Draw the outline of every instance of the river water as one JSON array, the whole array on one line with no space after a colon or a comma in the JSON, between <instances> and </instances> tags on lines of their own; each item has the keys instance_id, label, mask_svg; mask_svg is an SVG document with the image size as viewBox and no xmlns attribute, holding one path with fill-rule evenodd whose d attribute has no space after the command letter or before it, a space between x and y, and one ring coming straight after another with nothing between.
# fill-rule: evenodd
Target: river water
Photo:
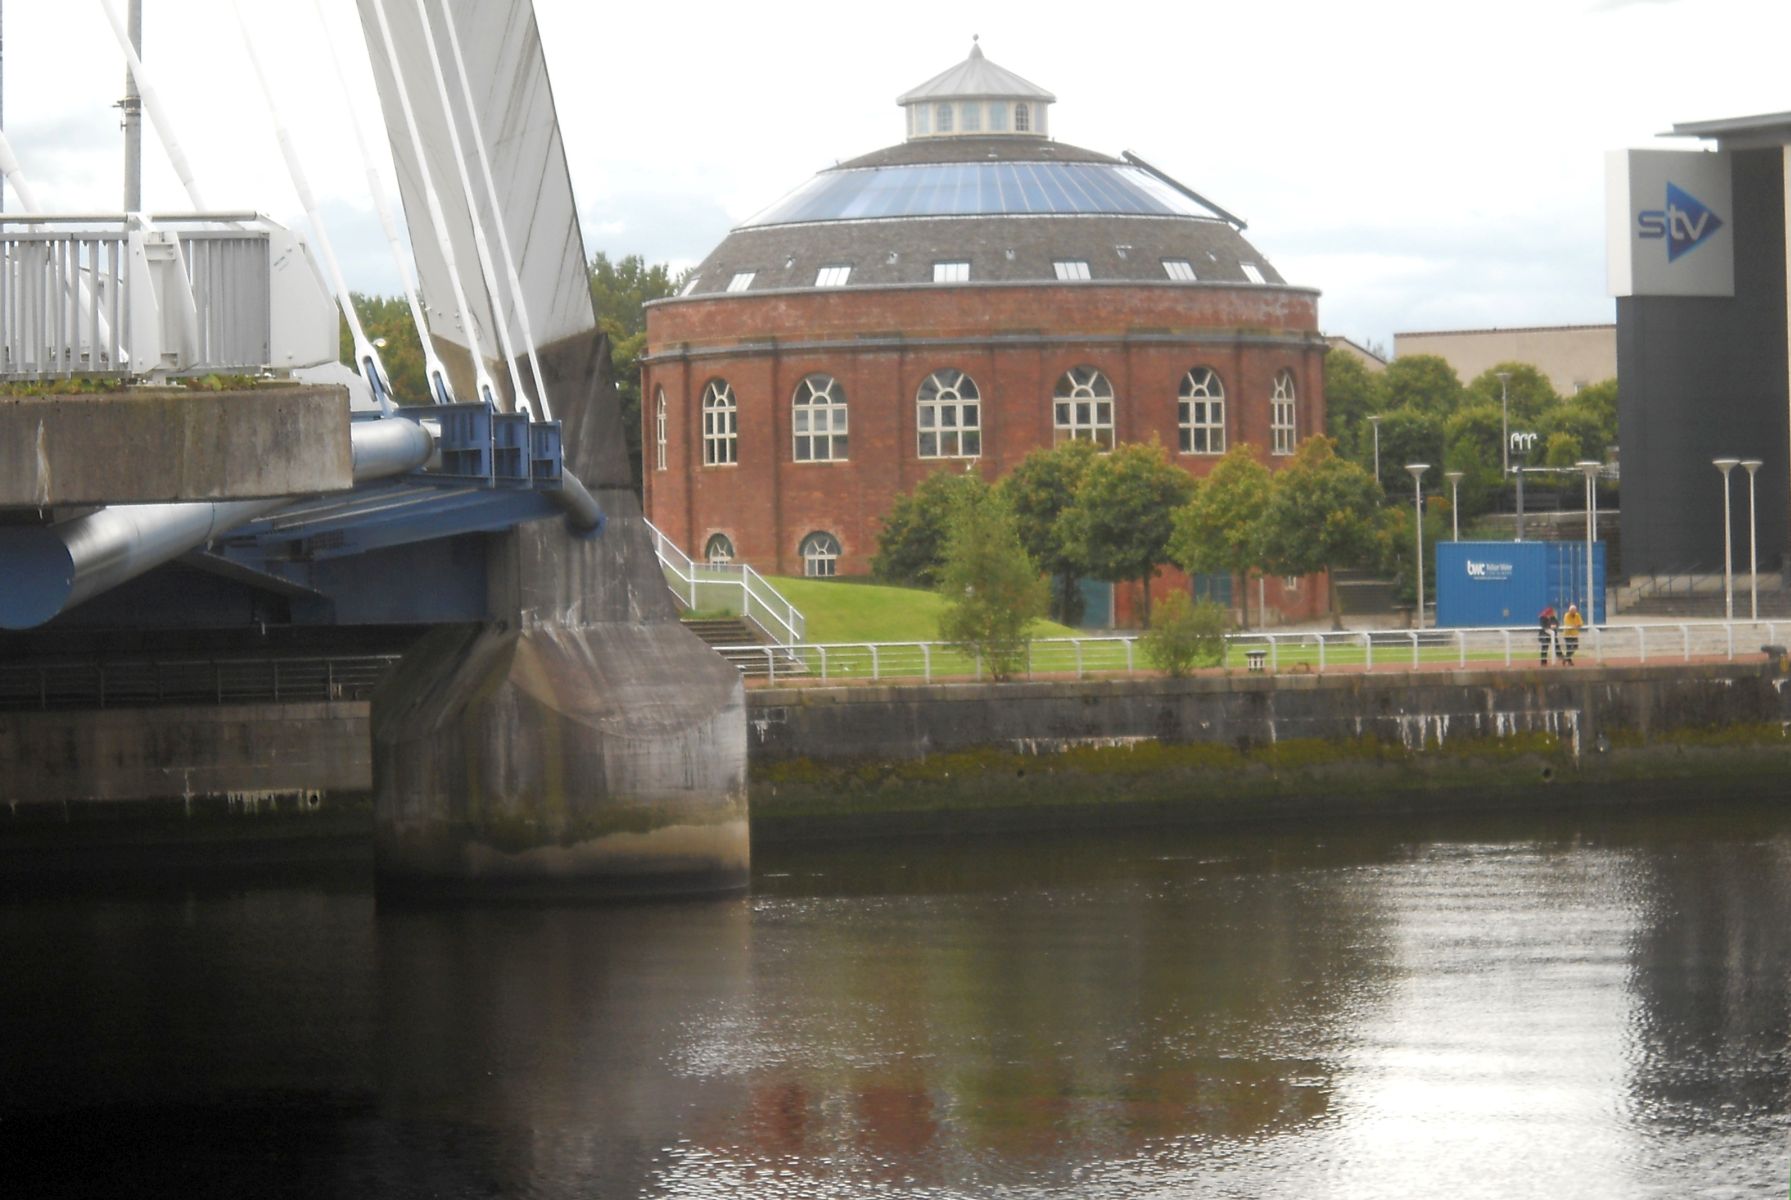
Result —
<instances>
[{"instance_id":1,"label":"river water","mask_svg":"<svg viewBox=\"0 0 1791 1200\"><path fill-rule=\"evenodd\" d=\"M206 877L125 874L71 886L9 881L0 910L0 1191L13 1196L1068 1197L1785 1196L1791 1101L1791 809L1704 805L1698 811L1360 823L760 850L750 896L641 906L399 909L376 904L365 860Z\"/></svg>"}]
</instances>

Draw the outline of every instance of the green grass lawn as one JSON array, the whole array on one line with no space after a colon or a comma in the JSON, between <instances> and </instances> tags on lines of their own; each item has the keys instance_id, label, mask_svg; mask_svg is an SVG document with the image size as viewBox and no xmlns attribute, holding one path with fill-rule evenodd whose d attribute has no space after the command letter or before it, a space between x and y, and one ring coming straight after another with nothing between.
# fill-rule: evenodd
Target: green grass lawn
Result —
<instances>
[{"instance_id":1,"label":"green grass lawn","mask_svg":"<svg viewBox=\"0 0 1791 1200\"><path fill-rule=\"evenodd\" d=\"M932 641L939 639L939 618L945 603L934 591L872 584L849 580L790 577L768 577L771 584L806 616L806 641L810 643ZM1043 619L1034 626L1033 637L1075 637L1075 630Z\"/></svg>"}]
</instances>

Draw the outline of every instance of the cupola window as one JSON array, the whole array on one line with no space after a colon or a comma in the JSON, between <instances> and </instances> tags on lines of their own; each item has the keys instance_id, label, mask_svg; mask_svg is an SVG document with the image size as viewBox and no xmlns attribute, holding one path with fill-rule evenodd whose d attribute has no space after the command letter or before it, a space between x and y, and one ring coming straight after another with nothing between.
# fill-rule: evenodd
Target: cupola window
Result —
<instances>
[{"instance_id":1,"label":"cupola window","mask_svg":"<svg viewBox=\"0 0 1791 1200\"><path fill-rule=\"evenodd\" d=\"M980 102L973 101L963 105L962 118L962 131L966 133L980 132L981 128L982 106Z\"/></svg>"},{"instance_id":2,"label":"cupola window","mask_svg":"<svg viewBox=\"0 0 1791 1200\"><path fill-rule=\"evenodd\" d=\"M1007 116L1007 108L1005 102L994 102L989 105L989 131L994 132L1006 132L1008 127Z\"/></svg>"},{"instance_id":3,"label":"cupola window","mask_svg":"<svg viewBox=\"0 0 1791 1200\"><path fill-rule=\"evenodd\" d=\"M937 124L937 131L941 134L951 133L953 129L952 114L952 105L948 103L941 103L936 106Z\"/></svg>"},{"instance_id":4,"label":"cupola window","mask_svg":"<svg viewBox=\"0 0 1791 1200\"><path fill-rule=\"evenodd\" d=\"M1030 106L1024 102L1014 104L1014 128L1016 132L1024 133L1030 131Z\"/></svg>"}]
</instances>

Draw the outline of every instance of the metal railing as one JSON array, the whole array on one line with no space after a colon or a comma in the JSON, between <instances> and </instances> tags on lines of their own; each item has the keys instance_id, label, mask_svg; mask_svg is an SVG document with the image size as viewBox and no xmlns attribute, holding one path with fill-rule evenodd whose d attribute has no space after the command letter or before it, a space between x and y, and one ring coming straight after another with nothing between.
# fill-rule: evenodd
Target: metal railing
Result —
<instances>
[{"instance_id":1,"label":"metal railing","mask_svg":"<svg viewBox=\"0 0 1791 1200\"><path fill-rule=\"evenodd\" d=\"M1318 673L1480 667L1536 667L1541 649L1538 629L1530 626L1510 628L1269 632L1227 634L1224 666L1249 671ZM988 673L980 659L943 642L866 642L717 647L740 664L749 660L770 680L850 681L984 679ZM1791 632L1791 622L1682 621L1666 623L1586 626L1575 659L1589 663L1724 660L1760 653L1763 646L1780 644L1780 631ZM1020 678L1071 677L1157 673L1136 636L1037 639L1028 643ZM1562 642L1556 639L1549 660L1558 663Z\"/></svg>"},{"instance_id":2,"label":"metal railing","mask_svg":"<svg viewBox=\"0 0 1791 1200\"><path fill-rule=\"evenodd\" d=\"M51 661L0 665L0 710L104 709L181 705L216 705L364 700L400 657L393 654L317 658L181 659L118 661Z\"/></svg>"},{"instance_id":3,"label":"metal railing","mask_svg":"<svg viewBox=\"0 0 1791 1200\"><path fill-rule=\"evenodd\" d=\"M696 563L667 536L643 519L654 540L655 550L670 589L687 608L695 612L710 609L735 611L755 622L782 647L800 642L806 633L806 617L748 564Z\"/></svg>"}]
</instances>

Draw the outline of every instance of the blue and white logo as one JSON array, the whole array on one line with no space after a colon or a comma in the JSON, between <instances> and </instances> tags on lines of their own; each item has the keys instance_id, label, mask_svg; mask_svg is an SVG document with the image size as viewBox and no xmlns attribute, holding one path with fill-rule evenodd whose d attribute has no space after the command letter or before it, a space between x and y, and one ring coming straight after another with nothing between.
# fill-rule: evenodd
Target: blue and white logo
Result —
<instances>
[{"instance_id":1,"label":"blue and white logo","mask_svg":"<svg viewBox=\"0 0 1791 1200\"><path fill-rule=\"evenodd\" d=\"M1708 241L1725 223L1704 203L1687 191L1670 182L1666 186L1666 207L1662 210L1642 210L1637 215L1637 236L1642 239L1664 239L1667 243L1667 256L1669 264Z\"/></svg>"},{"instance_id":2,"label":"blue and white logo","mask_svg":"<svg viewBox=\"0 0 1791 1200\"><path fill-rule=\"evenodd\" d=\"M1468 559L1466 563L1466 574L1469 579L1482 582L1507 582L1511 580L1515 569L1511 562L1479 561Z\"/></svg>"}]
</instances>

